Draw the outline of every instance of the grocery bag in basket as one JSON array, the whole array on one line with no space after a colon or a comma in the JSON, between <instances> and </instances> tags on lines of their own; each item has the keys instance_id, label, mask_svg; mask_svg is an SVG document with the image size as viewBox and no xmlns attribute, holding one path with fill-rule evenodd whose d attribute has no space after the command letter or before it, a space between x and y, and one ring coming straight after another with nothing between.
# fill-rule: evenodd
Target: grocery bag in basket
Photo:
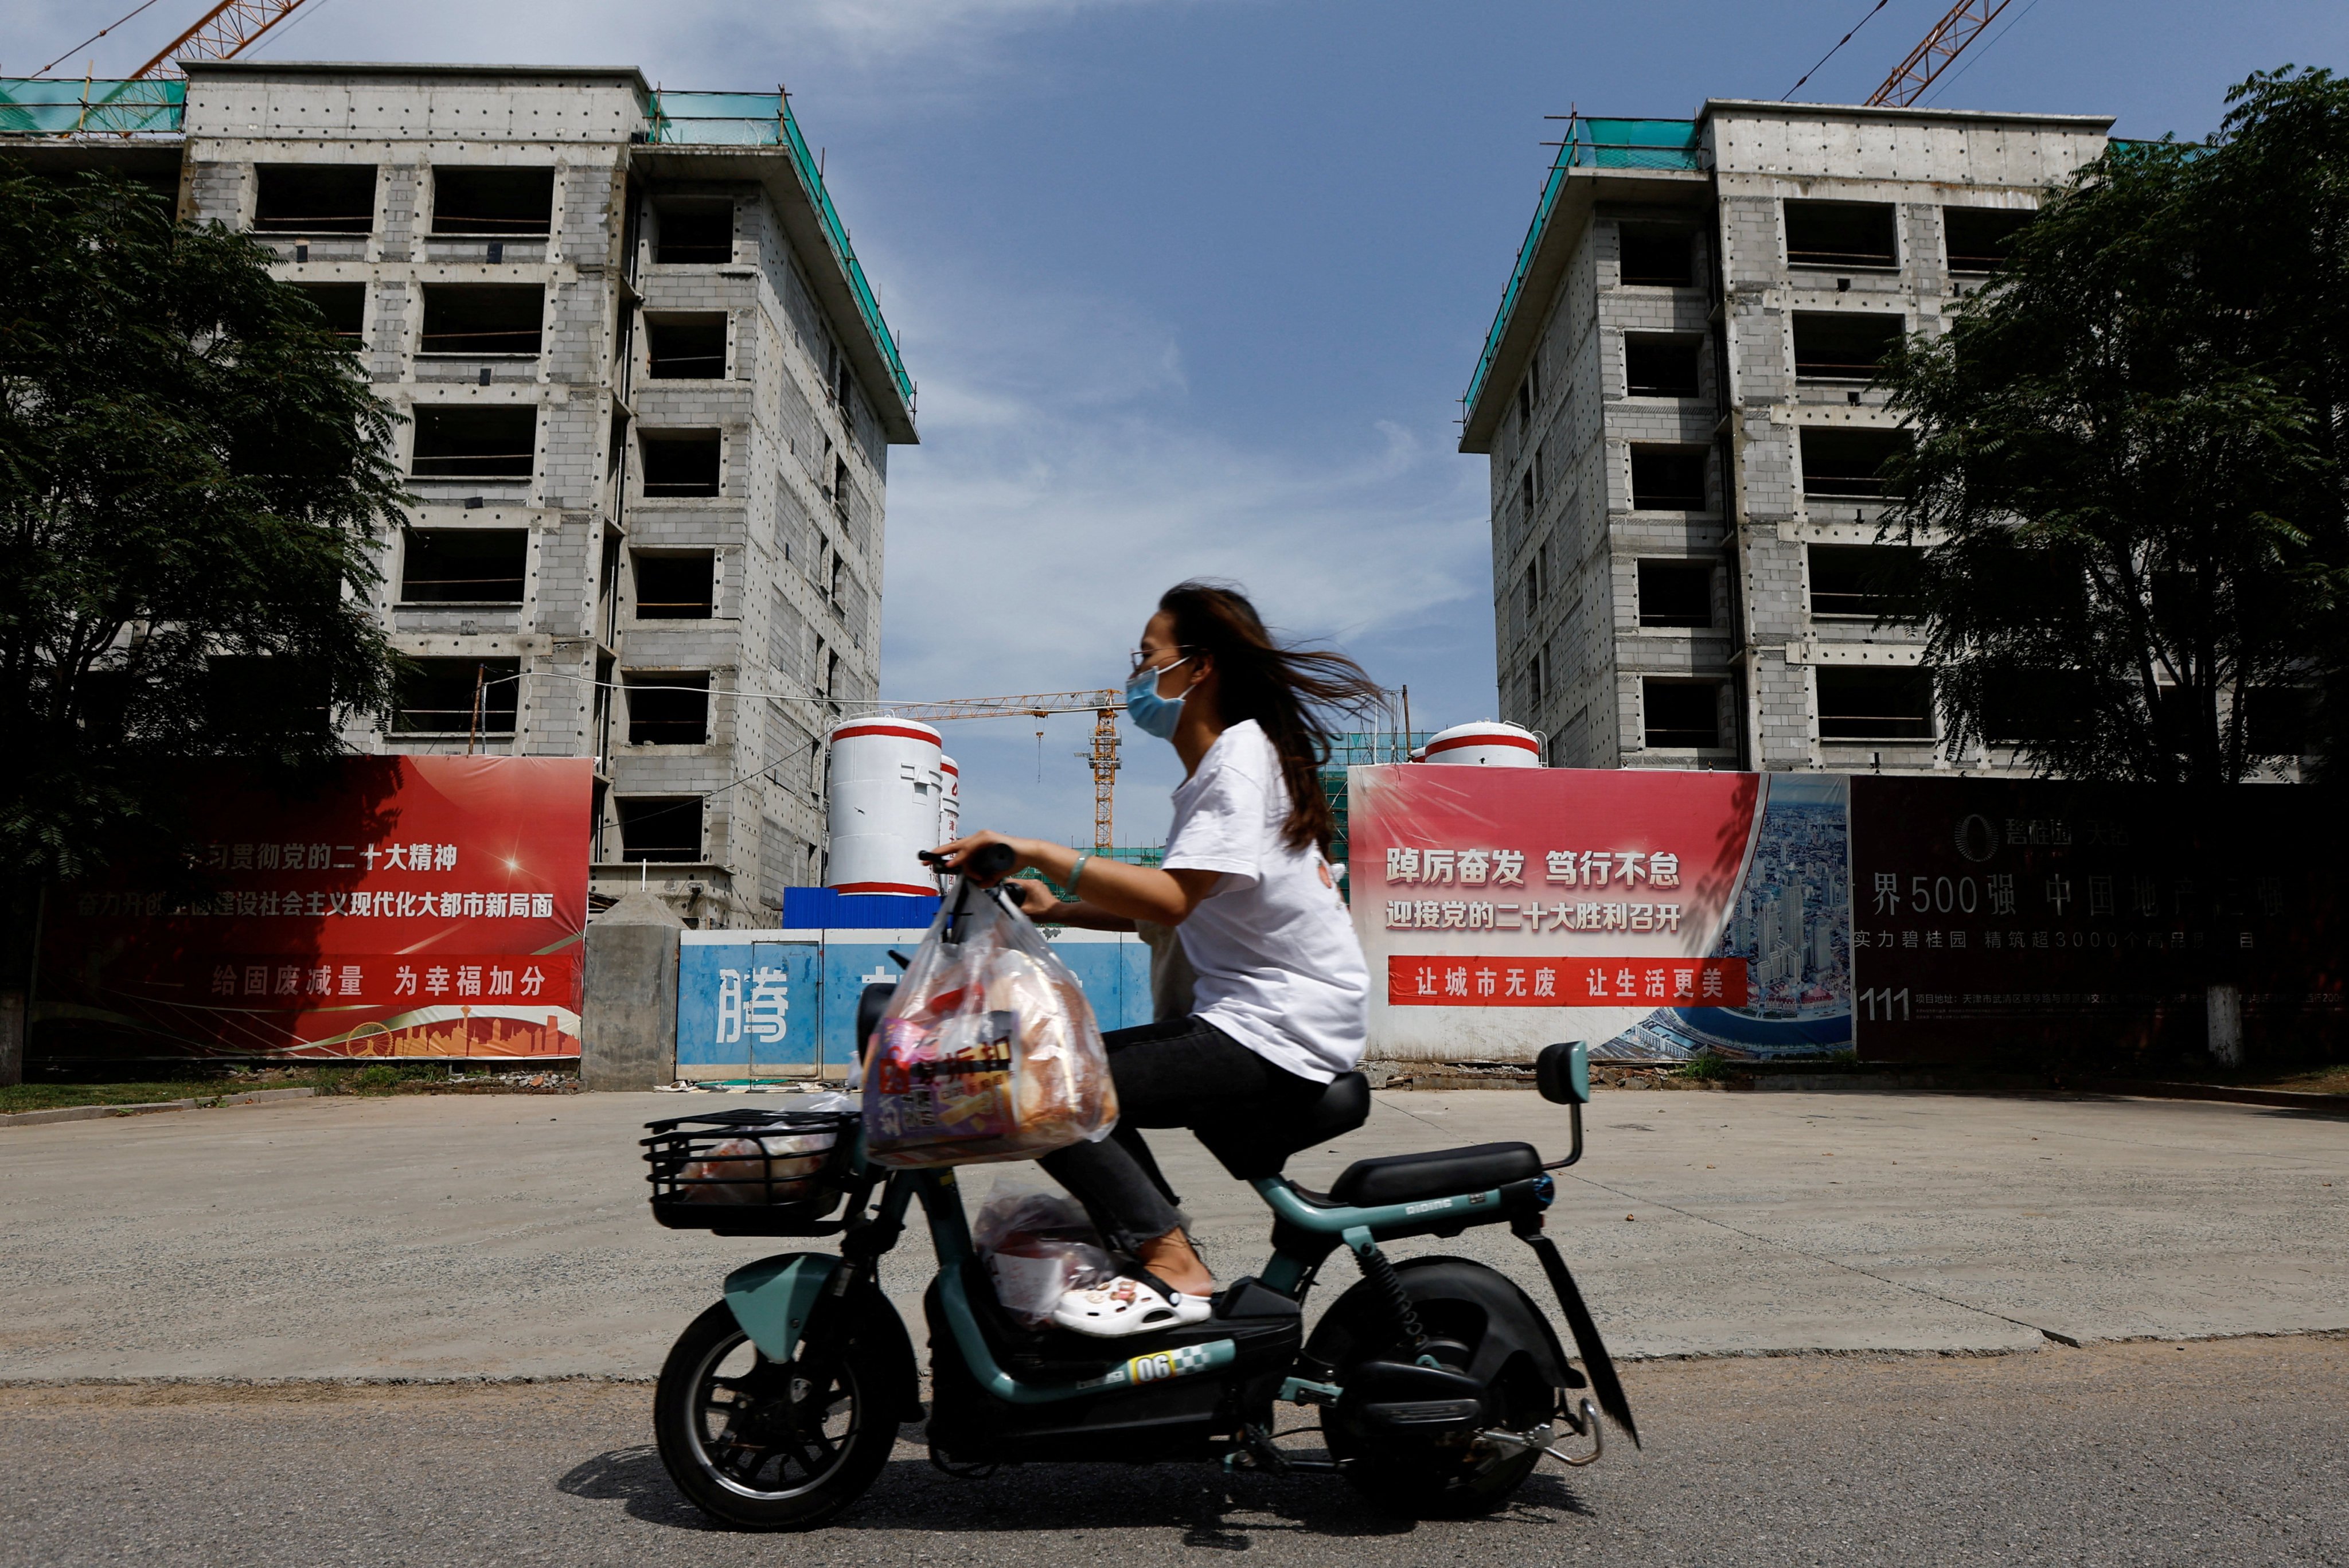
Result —
<instances>
[{"instance_id":1,"label":"grocery bag in basket","mask_svg":"<svg viewBox=\"0 0 2349 1568\"><path fill-rule=\"evenodd\" d=\"M1104 1137L1115 1125L1118 1108L1098 1025L1084 992L1024 914L966 879L948 899L899 983L866 1052L861 1103L869 1157L885 1167L915 1168L1032 1158L1075 1143Z\"/></svg>"}]
</instances>

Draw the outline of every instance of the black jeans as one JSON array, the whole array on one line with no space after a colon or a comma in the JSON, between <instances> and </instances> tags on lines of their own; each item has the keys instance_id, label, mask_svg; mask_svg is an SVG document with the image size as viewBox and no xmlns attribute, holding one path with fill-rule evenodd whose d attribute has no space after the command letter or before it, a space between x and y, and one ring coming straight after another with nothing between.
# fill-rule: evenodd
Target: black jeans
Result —
<instances>
[{"instance_id":1,"label":"black jeans","mask_svg":"<svg viewBox=\"0 0 2349 1568\"><path fill-rule=\"evenodd\" d=\"M1111 1250L1127 1252L1183 1225L1178 1202L1140 1132L1144 1127L1176 1127L1242 1133L1292 1103L1301 1108L1316 1102L1326 1085L1284 1070L1196 1016L1110 1032L1104 1037L1121 1115L1113 1134L1100 1142L1081 1143L1042 1157L1039 1163L1083 1204Z\"/></svg>"}]
</instances>

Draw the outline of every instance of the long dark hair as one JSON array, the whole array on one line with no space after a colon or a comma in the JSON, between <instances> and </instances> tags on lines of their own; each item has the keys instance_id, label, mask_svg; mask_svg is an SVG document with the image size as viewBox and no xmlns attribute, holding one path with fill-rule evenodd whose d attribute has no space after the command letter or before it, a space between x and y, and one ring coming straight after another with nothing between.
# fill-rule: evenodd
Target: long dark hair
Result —
<instances>
[{"instance_id":1,"label":"long dark hair","mask_svg":"<svg viewBox=\"0 0 2349 1568\"><path fill-rule=\"evenodd\" d=\"M1279 646L1274 641L1251 602L1236 587L1197 579L1181 583L1163 595L1158 608L1173 617L1177 645L1211 658L1220 676L1220 709L1227 725L1254 719L1273 742L1291 804L1282 836L1291 848L1330 846L1334 821L1319 774L1329 757L1331 734L1326 711L1359 711L1382 702L1386 693L1352 659L1332 650Z\"/></svg>"}]
</instances>

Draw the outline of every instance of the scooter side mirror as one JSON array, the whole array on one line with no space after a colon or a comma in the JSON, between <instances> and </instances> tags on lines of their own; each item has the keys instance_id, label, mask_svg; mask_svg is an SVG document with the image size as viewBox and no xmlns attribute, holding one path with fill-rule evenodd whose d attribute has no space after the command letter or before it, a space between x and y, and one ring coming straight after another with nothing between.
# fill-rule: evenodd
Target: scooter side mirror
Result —
<instances>
[{"instance_id":1,"label":"scooter side mirror","mask_svg":"<svg viewBox=\"0 0 2349 1568\"><path fill-rule=\"evenodd\" d=\"M1539 1054L1536 1065L1537 1086L1542 1096L1552 1103L1580 1106L1590 1102L1589 1069L1587 1047L1583 1042L1552 1044Z\"/></svg>"}]
</instances>

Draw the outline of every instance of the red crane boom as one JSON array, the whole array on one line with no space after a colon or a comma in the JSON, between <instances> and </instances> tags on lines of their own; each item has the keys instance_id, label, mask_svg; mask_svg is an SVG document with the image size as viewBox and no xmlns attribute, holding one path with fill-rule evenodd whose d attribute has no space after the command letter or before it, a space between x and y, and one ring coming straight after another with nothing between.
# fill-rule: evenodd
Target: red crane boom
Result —
<instances>
[{"instance_id":1,"label":"red crane boom","mask_svg":"<svg viewBox=\"0 0 2349 1568\"><path fill-rule=\"evenodd\" d=\"M199 20L136 72L130 79L139 79L164 74L174 74L180 59L226 59L234 57L300 6L304 0L220 0Z\"/></svg>"},{"instance_id":2,"label":"red crane boom","mask_svg":"<svg viewBox=\"0 0 2349 1568\"><path fill-rule=\"evenodd\" d=\"M2009 4L2009 0L1959 0L1867 101L1868 106L1909 107Z\"/></svg>"}]
</instances>

